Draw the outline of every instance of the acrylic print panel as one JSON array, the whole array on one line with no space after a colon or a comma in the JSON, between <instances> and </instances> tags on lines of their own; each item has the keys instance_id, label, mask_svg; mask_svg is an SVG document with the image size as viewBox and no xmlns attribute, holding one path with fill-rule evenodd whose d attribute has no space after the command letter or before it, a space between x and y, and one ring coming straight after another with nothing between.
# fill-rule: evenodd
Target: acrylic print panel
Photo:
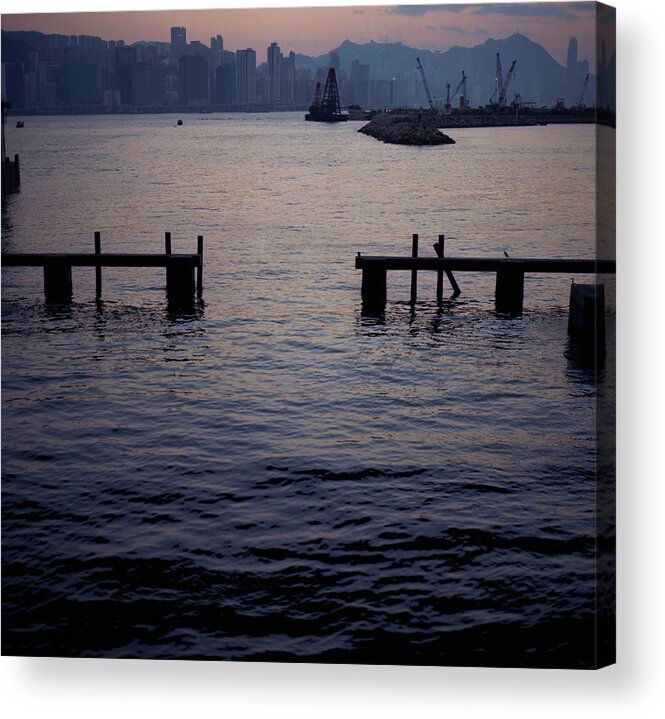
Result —
<instances>
[{"instance_id":1,"label":"acrylic print panel","mask_svg":"<svg viewBox=\"0 0 665 719\"><path fill-rule=\"evenodd\" d=\"M16 655L594 668L614 662L614 197L615 57L613 8L585 2L247 9L3 15L2 412L2 652Z\"/></svg>"}]
</instances>

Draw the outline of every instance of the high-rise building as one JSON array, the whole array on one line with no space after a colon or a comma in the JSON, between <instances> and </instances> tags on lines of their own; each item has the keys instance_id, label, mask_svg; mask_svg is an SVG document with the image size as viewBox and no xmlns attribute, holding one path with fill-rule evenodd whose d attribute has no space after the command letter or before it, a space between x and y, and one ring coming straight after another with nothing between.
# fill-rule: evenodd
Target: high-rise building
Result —
<instances>
[{"instance_id":1,"label":"high-rise building","mask_svg":"<svg viewBox=\"0 0 665 719\"><path fill-rule=\"evenodd\" d=\"M106 48L107 44L101 37L95 36L84 35L80 35L78 39L78 43L82 50L100 50Z\"/></svg>"},{"instance_id":2,"label":"high-rise building","mask_svg":"<svg viewBox=\"0 0 665 719\"><path fill-rule=\"evenodd\" d=\"M99 94L98 71L98 66L94 64L82 63L74 63L63 66L63 72L65 103L70 106L83 105L91 105L98 104L100 99Z\"/></svg>"},{"instance_id":3,"label":"high-rise building","mask_svg":"<svg viewBox=\"0 0 665 719\"><path fill-rule=\"evenodd\" d=\"M335 69L336 75L339 75L340 65L340 57L338 52L334 51L330 51L329 56L329 68Z\"/></svg>"},{"instance_id":4,"label":"high-rise building","mask_svg":"<svg viewBox=\"0 0 665 719\"><path fill-rule=\"evenodd\" d=\"M219 66L221 62L222 55L224 51L223 40L222 36L218 34L216 37L211 37L210 42L210 47L212 54L212 66L215 67Z\"/></svg>"},{"instance_id":5,"label":"high-rise building","mask_svg":"<svg viewBox=\"0 0 665 719\"><path fill-rule=\"evenodd\" d=\"M292 103L295 99L296 69L295 62L295 52L291 51L288 57L283 64L286 64L285 81L284 85L285 89L281 96L286 100Z\"/></svg>"},{"instance_id":6,"label":"high-rise building","mask_svg":"<svg viewBox=\"0 0 665 719\"><path fill-rule=\"evenodd\" d=\"M13 108L20 108L25 107L25 85L22 66L17 63L8 63L2 62L2 69L3 76L2 89L3 98L11 102Z\"/></svg>"},{"instance_id":7,"label":"high-rise building","mask_svg":"<svg viewBox=\"0 0 665 719\"><path fill-rule=\"evenodd\" d=\"M267 51L268 70L269 80L269 94L268 99L273 102L281 99L281 79L280 81L282 55L280 47L277 42L272 42Z\"/></svg>"},{"instance_id":8,"label":"high-rise building","mask_svg":"<svg viewBox=\"0 0 665 719\"><path fill-rule=\"evenodd\" d=\"M250 48L236 51L236 100L238 104L254 104L256 101L256 52Z\"/></svg>"},{"instance_id":9,"label":"high-rise building","mask_svg":"<svg viewBox=\"0 0 665 719\"><path fill-rule=\"evenodd\" d=\"M38 67L39 75L39 104L44 107L55 107L58 103L59 88L62 84L62 66L55 63L40 63Z\"/></svg>"},{"instance_id":10,"label":"high-rise building","mask_svg":"<svg viewBox=\"0 0 665 719\"><path fill-rule=\"evenodd\" d=\"M208 84L208 64L205 58L199 55L185 55L180 58L178 73L178 78L179 82L178 91L180 104L188 106L197 105L203 105L209 103Z\"/></svg>"},{"instance_id":11,"label":"high-rise building","mask_svg":"<svg viewBox=\"0 0 665 719\"><path fill-rule=\"evenodd\" d=\"M50 34L47 36L48 48L54 50L61 50L67 45L68 41L68 37L64 35L56 34Z\"/></svg>"},{"instance_id":12,"label":"high-rise building","mask_svg":"<svg viewBox=\"0 0 665 719\"><path fill-rule=\"evenodd\" d=\"M186 28L182 27L171 27L171 39L169 57L169 63L175 68L177 68L179 63L180 58L188 52L188 48L186 38Z\"/></svg>"},{"instance_id":13,"label":"high-rise building","mask_svg":"<svg viewBox=\"0 0 665 719\"><path fill-rule=\"evenodd\" d=\"M578 74L577 69L577 52L578 50L576 37L570 37L568 48L566 70L566 91L565 95L567 104L571 105L577 102L576 96L575 98ZM580 88L577 92L578 96L581 89L581 84Z\"/></svg>"},{"instance_id":14,"label":"high-rise building","mask_svg":"<svg viewBox=\"0 0 665 719\"><path fill-rule=\"evenodd\" d=\"M24 67L25 101L27 107L35 107L39 102L39 96L38 91L39 89L37 71L38 58L38 54L30 51L28 67Z\"/></svg>"},{"instance_id":15,"label":"high-rise building","mask_svg":"<svg viewBox=\"0 0 665 719\"><path fill-rule=\"evenodd\" d=\"M145 62L137 62L130 65L131 89L131 104L137 107L145 107L150 105L150 73L151 65Z\"/></svg>"},{"instance_id":16,"label":"high-rise building","mask_svg":"<svg viewBox=\"0 0 665 719\"><path fill-rule=\"evenodd\" d=\"M150 67L150 106L163 106L167 104L166 89L166 68L162 65L157 64Z\"/></svg>"},{"instance_id":17,"label":"high-rise building","mask_svg":"<svg viewBox=\"0 0 665 719\"><path fill-rule=\"evenodd\" d=\"M227 105L236 103L236 61L235 54L227 53L232 56L232 60L228 59L226 54L222 56L222 62L215 70L215 82L214 103L219 104Z\"/></svg>"},{"instance_id":18,"label":"high-rise building","mask_svg":"<svg viewBox=\"0 0 665 719\"><path fill-rule=\"evenodd\" d=\"M119 90L121 103L124 105L128 105L132 104L132 75L131 66L136 62L137 58L136 48L131 47L116 47L115 54L115 72L117 89Z\"/></svg>"},{"instance_id":19,"label":"high-rise building","mask_svg":"<svg viewBox=\"0 0 665 719\"><path fill-rule=\"evenodd\" d=\"M353 60L351 67L351 71L350 82L352 98L353 102L362 106L367 106L370 102L370 66L367 64L361 64L358 60Z\"/></svg>"},{"instance_id":20,"label":"high-rise building","mask_svg":"<svg viewBox=\"0 0 665 719\"><path fill-rule=\"evenodd\" d=\"M186 27L171 27L171 45L183 47L187 45L186 38Z\"/></svg>"}]
</instances>

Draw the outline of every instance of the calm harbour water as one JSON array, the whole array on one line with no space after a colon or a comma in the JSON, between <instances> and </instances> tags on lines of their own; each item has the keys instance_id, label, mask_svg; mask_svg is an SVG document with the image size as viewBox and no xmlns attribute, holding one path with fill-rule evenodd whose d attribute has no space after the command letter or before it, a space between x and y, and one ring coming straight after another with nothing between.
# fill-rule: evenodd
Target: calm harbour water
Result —
<instances>
[{"instance_id":1,"label":"calm harbour water","mask_svg":"<svg viewBox=\"0 0 665 719\"><path fill-rule=\"evenodd\" d=\"M187 115L181 128L173 116L26 118L23 130L6 125L8 151L21 156L22 188L2 209L2 252L93 251L93 231L101 230L103 251L163 252L163 232L172 231L174 251L195 252L197 234L205 236L204 299L191 316L167 313L162 270L104 270L104 300L95 304L93 270L73 269L74 301L69 309L44 305L40 269L2 268L3 653L80 656L571 666L592 665L595 600L596 392L594 375L578 365L567 343L568 276L527 276L524 317L509 319L493 311L493 275L459 274L462 296L436 307L434 277L421 272L419 303L409 306L408 272L390 276L385 319L362 317L355 254L408 254L413 231L421 235L421 255L445 232L447 255L589 258L595 254L594 126L449 130L457 145L429 148L392 147L356 132L356 122L329 127L303 121L301 114L231 115Z\"/></svg>"}]
</instances>

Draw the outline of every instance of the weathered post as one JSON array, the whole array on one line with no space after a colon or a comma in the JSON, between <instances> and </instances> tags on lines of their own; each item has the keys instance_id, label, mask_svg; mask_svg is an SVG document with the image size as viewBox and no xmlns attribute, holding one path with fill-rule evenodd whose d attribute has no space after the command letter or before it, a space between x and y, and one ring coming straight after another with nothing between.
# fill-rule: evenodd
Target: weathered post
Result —
<instances>
[{"instance_id":1,"label":"weathered post","mask_svg":"<svg viewBox=\"0 0 665 719\"><path fill-rule=\"evenodd\" d=\"M165 232L165 254L169 255L172 254L171 233L169 232Z\"/></svg>"},{"instance_id":2,"label":"weathered post","mask_svg":"<svg viewBox=\"0 0 665 719\"><path fill-rule=\"evenodd\" d=\"M568 331L586 347L592 349L603 344L605 339L605 297L603 284L578 284L572 283L570 295Z\"/></svg>"},{"instance_id":3,"label":"weathered post","mask_svg":"<svg viewBox=\"0 0 665 719\"><path fill-rule=\"evenodd\" d=\"M102 296L102 268L100 264L97 264L95 268L95 283L96 299L100 300ZM94 250L97 255L101 254L101 236L99 231L94 231Z\"/></svg>"},{"instance_id":4,"label":"weathered post","mask_svg":"<svg viewBox=\"0 0 665 719\"><path fill-rule=\"evenodd\" d=\"M410 302L413 304L417 301L417 270L413 269L411 272L411 297ZM418 255L418 234L413 234L412 239L412 257L417 259Z\"/></svg>"},{"instance_id":5,"label":"weathered post","mask_svg":"<svg viewBox=\"0 0 665 719\"><path fill-rule=\"evenodd\" d=\"M47 302L66 304L70 302L72 297L72 281L71 264L67 262L65 258L54 258L44 263L43 268L45 298Z\"/></svg>"},{"instance_id":6,"label":"weathered post","mask_svg":"<svg viewBox=\"0 0 665 719\"><path fill-rule=\"evenodd\" d=\"M387 272L385 268L370 268L366 267L362 269L362 282L361 293L363 309L363 314L374 314L381 313L385 310L386 298Z\"/></svg>"},{"instance_id":7,"label":"weathered post","mask_svg":"<svg viewBox=\"0 0 665 719\"><path fill-rule=\"evenodd\" d=\"M443 284L443 280L442 275L444 271L451 284L453 291L453 297L457 297L462 293L452 271L449 269L437 271L437 300L439 304L442 302ZM438 258L444 259L444 235L439 235L439 241L433 245Z\"/></svg>"},{"instance_id":8,"label":"weathered post","mask_svg":"<svg viewBox=\"0 0 665 719\"><path fill-rule=\"evenodd\" d=\"M506 313L516 316L522 314L523 308L524 282L524 262L507 259L501 261L496 277L496 288L495 295L497 312Z\"/></svg>"},{"instance_id":9,"label":"weathered post","mask_svg":"<svg viewBox=\"0 0 665 719\"><path fill-rule=\"evenodd\" d=\"M443 270L437 270L437 286L436 295L438 304L442 304L443 294ZM443 234L439 234L438 239L438 246L435 245L435 250L438 257L443 258L444 256L444 241L445 239Z\"/></svg>"},{"instance_id":10,"label":"weathered post","mask_svg":"<svg viewBox=\"0 0 665 719\"><path fill-rule=\"evenodd\" d=\"M202 297L203 264L203 236L199 235L197 239L197 253L199 258L199 262L197 270L197 295L199 299Z\"/></svg>"},{"instance_id":11,"label":"weathered post","mask_svg":"<svg viewBox=\"0 0 665 719\"><path fill-rule=\"evenodd\" d=\"M191 306L193 301L195 288L194 273L194 260L192 256L173 257L166 267L166 279L167 301L170 306Z\"/></svg>"}]
</instances>

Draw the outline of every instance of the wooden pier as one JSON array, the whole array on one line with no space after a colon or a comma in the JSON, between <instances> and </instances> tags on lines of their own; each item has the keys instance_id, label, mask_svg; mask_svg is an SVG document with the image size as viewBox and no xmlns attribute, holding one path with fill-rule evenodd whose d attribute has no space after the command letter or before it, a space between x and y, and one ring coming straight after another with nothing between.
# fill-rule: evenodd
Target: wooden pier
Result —
<instances>
[{"instance_id":1,"label":"wooden pier","mask_svg":"<svg viewBox=\"0 0 665 719\"><path fill-rule=\"evenodd\" d=\"M616 260L600 260L513 258L443 257L443 236L439 235L439 242L434 246L437 257L417 257L417 235L413 235L412 256L365 256L358 253L355 259L355 268L362 270L362 295L363 307L371 313L382 310L386 303L388 271L411 271L411 302L415 302L417 297L417 271L434 271L438 272L437 299L442 300L442 277L444 272L448 277L456 297L461 291L454 277L453 272L489 272L497 274L495 294L497 311L515 315L522 314L524 293L524 276L528 273L599 274L610 274L616 271Z\"/></svg>"},{"instance_id":2,"label":"wooden pier","mask_svg":"<svg viewBox=\"0 0 665 719\"><path fill-rule=\"evenodd\" d=\"M100 232L95 232L95 253L15 253L2 255L2 266L43 266L45 298L47 302L62 303L70 303L72 296L72 267L96 267L96 298L101 300L102 290L102 267L164 267L166 271L166 292L169 305L187 305L192 303L195 293L200 298L202 294L203 252L203 236L198 236L196 254L173 254L171 246L171 233L165 233L165 252L152 254L134 253L102 253Z\"/></svg>"}]
</instances>

